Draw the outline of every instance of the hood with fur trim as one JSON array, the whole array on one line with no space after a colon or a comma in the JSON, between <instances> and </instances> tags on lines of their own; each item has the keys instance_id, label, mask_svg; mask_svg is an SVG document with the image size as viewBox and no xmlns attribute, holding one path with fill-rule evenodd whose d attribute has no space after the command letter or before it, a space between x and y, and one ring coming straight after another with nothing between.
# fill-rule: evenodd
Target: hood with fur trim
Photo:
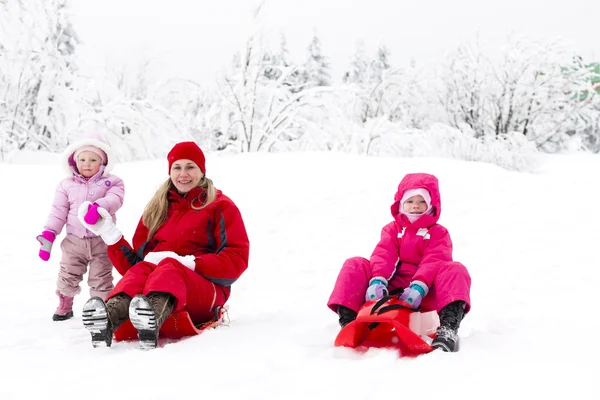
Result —
<instances>
[{"instance_id":1,"label":"hood with fur trim","mask_svg":"<svg viewBox=\"0 0 600 400\"><path fill-rule=\"evenodd\" d=\"M107 175L113 168L116 163L115 157L109 145L100 138L85 138L77 141L68 146L63 153L63 166L67 176L71 176L74 174L78 174L74 157L75 151L84 146L92 145L99 148L105 152L107 156L102 175Z\"/></svg>"},{"instance_id":2,"label":"hood with fur trim","mask_svg":"<svg viewBox=\"0 0 600 400\"><path fill-rule=\"evenodd\" d=\"M423 215L413 223L413 226L424 227L428 227L436 223L439 219L441 212L441 202L438 179L434 175L423 173L414 173L406 175L399 184L397 191L394 198L394 202L391 207L391 212L395 219L403 226L411 224L406 215L401 214L399 210L400 202L405 191L411 189L424 188L428 190L431 197L432 215Z\"/></svg>"}]
</instances>

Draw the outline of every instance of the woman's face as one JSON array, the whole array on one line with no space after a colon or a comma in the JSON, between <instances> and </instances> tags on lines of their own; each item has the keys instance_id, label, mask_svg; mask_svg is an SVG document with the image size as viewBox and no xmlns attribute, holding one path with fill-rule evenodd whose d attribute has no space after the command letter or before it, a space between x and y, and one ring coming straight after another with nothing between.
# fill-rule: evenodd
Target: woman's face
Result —
<instances>
[{"instance_id":1,"label":"woman's face","mask_svg":"<svg viewBox=\"0 0 600 400\"><path fill-rule=\"evenodd\" d=\"M78 172L83 176L87 178L94 176L99 170L102 161L101 157L97 154L93 152L89 151L82 151L78 156L76 161L77 167Z\"/></svg>"},{"instance_id":2,"label":"woman's face","mask_svg":"<svg viewBox=\"0 0 600 400\"><path fill-rule=\"evenodd\" d=\"M427 203L421 195L417 195L411 197L404 202L403 207L404 212L411 214L420 214L424 213L427 209Z\"/></svg>"},{"instance_id":3,"label":"woman's face","mask_svg":"<svg viewBox=\"0 0 600 400\"><path fill-rule=\"evenodd\" d=\"M179 159L172 163L170 174L170 179L180 193L184 194L197 187L200 181L203 176L202 172L196 163L187 159Z\"/></svg>"}]
</instances>

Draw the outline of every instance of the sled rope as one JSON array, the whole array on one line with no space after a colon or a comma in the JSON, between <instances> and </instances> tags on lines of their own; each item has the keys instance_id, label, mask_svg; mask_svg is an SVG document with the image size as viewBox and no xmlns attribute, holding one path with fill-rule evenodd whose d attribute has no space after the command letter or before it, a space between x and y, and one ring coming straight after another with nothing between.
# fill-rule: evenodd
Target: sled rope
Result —
<instances>
[{"instance_id":1,"label":"sled rope","mask_svg":"<svg viewBox=\"0 0 600 400\"><path fill-rule=\"evenodd\" d=\"M383 297L373 306L369 315L373 315L376 311L378 315L382 315L381 314L392 310L405 308L413 310L409 307L399 304L393 304L385 307L379 308L384 304L391 300L400 296L404 290L403 288L397 288L393 290L387 295Z\"/></svg>"},{"instance_id":2,"label":"sled rope","mask_svg":"<svg viewBox=\"0 0 600 400\"><path fill-rule=\"evenodd\" d=\"M379 301L377 301L370 311L370 316L376 313L379 315L393 310L402 309L408 309L413 311L412 308L402 304L392 304L387 306L381 307L386 303L395 298L399 298L404 290L403 288L396 288L390 292L387 296L382 297ZM368 325L368 329L371 330L375 329L376 327L380 325L380 322L374 322ZM418 311L421 308L414 310L414 311Z\"/></svg>"},{"instance_id":3,"label":"sled rope","mask_svg":"<svg viewBox=\"0 0 600 400\"><path fill-rule=\"evenodd\" d=\"M219 326L229 326L230 322L230 318L229 318L227 309L219 306L220 307L215 308L215 316L210 320L206 322L196 325L196 329L204 329L212 327L215 328Z\"/></svg>"}]
</instances>

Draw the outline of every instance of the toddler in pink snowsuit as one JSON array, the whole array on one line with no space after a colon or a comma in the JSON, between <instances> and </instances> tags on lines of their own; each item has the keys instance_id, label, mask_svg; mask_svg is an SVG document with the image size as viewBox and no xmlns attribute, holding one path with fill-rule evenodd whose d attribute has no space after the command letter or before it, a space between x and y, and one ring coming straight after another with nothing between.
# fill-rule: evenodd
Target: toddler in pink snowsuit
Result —
<instances>
[{"instance_id":1,"label":"toddler in pink snowsuit","mask_svg":"<svg viewBox=\"0 0 600 400\"><path fill-rule=\"evenodd\" d=\"M470 308L470 291L471 279L466 267L452 259L452 243L448 231L437 222L441 213L441 205L438 181L435 176L423 173L405 175L399 185L391 209L394 220L383 227L380 239L369 260L361 257L347 259L339 274L328 303L330 309L338 313L342 327L356 318L357 313L366 301L377 300L387 295L390 291L401 292L400 298L413 308L425 311L434 310L440 315L440 326L431 346L446 351L458 351L458 329L461 321Z\"/></svg>"},{"instance_id":2,"label":"toddler in pink snowsuit","mask_svg":"<svg viewBox=\"0 0 600 400\"><path fill-rule=\"evenodd\" d=\"M73 316L73 297L81 291L79 285L89 265L88 283L90 290L90 295L105 298L113 288L112 264L107 255L107 246L102 239L85 228L78 219L78 209L83 202L88 201L93 203L86 215L86 220L94 224L99 217L97 207L103 207L113 215L123 205L124 189L123 181L118 177L109 173L116 161L108 145L103 140L91 138L71 144L64 152L64 165L69 176L60 182L57 188L51 210L42 233L37 238L41 245L39 257L46 262L49 258L54 240L66 224L66 236L61 243L62 257L58 276L56 293L59 298L59 304L53 316L53 320L58 321L69 319Z\"/></svg>"}]
</instances>

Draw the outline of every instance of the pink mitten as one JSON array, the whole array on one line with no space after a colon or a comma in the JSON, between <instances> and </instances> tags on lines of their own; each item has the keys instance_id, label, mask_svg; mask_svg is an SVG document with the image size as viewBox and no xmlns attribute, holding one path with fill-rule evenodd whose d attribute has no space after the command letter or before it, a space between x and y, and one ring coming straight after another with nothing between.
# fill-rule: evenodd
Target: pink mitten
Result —
<instances>
[{"instance_id":1,"label":"pink mitten","mask_svg":"<svg viewBox=\"0 0 600 400\"><path fill-rule=\"evenodd\" d=\"M48 261L50 257L52 246L56 236L54 232L48 230L44 230L41 235L37 235L37 240L40 242L41 246L39 253L39 257L44 261Z\"/></svg>"},{"instance_id":2,"label":"pink mitten","mask_svg":"<svg viewBox=\"0 0 600 400\"><path fill-rule=\"evenodd\" d=\"M100 215L98 212L98 204L94 203L89 205L88 210L84 217L84 221L89 224L93 225L97 223L100 217Z\"/></svg>"}]
</instances>

